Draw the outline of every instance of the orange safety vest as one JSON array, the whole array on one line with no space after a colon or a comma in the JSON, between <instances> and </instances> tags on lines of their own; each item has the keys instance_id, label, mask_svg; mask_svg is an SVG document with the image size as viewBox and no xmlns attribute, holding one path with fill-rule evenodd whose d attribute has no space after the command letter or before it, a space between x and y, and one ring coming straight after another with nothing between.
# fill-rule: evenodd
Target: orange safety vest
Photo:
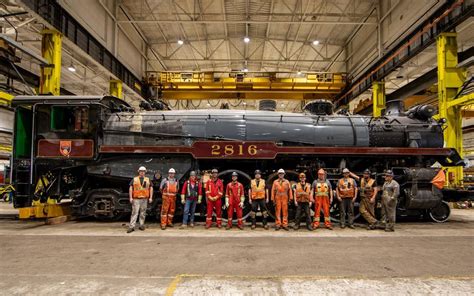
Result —
<instances>
[{"instance_id":1,"label":"orange safety vest","mask_svg":"<svg viewBox=\"0 0 474 296\"><path fill-rule=\"evenodd\" d=\"M304 188L303 187L301 183L300 182L296 184L296 197L297 202L309 202L310 200L310 196L311 188L309 183L305 183Z\"/></svg>"},{"instance_id":2,"label":"orange safety vest","mask_svg":"<svg viewBox=\"0 0 474 296\"><path fill-rule=\"evenodd\" d=\"M352 178L348 178L347 180L347 184L345 181L344 183L344 178L341 178L338 183L338 187L340 196L342 198L354 198L355 194L355 190L354 181Z\"/></svg>"},{"instance_id":3,"label":"orange safety vest","mask_svg":"<svg viewBox=\"0 0 474 296\"><path fill-rule=\"evenodd\" d=\"M257 184L256 179L252 179L254 180L251 180L251 198L254 199L261 199L265 198L265 180L261 179L259 181L258 187Z\"/></svg>"},{"instance_id":4,"label":"orange safety vest","mask_svg":"<svg viewBox=\"0 0 474 296\"><path fill-rule=\"evenodd\" d=\"M164 186L162 195L164 196L171 197L175 197L178 191L178 184L176 180L175 179L172 183L168 180L166 180L165 186Z\"/></svg>"},{"instance_id":5,"label":"orange safety vest","mask_svg":"<svg viewBox=\"0 0 474 296\"><path fill-rule=\"evenodd\" d=\"M326 181L322 182L318 182L317 180L316 184L315 193L316 197L329 197L329 187Z\"/></svg>"},{"instance_id":6,"label":"orange safety vest","mask_svg":"<svg viewBox=\"0 0 474 296\"><path fill-rule=\"evenodd\" d=\"M148 177L144 177L143 185L142 183L141 185L140 178L140 177L136 176L138 177L134 177L133 184L133 190L132 194L133 198L141 199L145 199L149 198L150 192L150 181ZM145 185L144 187L142 186Z\"/></svg>"},{"instance_id":7,"label":"orange safety vest","mask_svg":"<svg viewBox=\"0 0 474 296\"><path fill-rule=\"evenodd\" d=\"M371 198L374 192L374 190L373 186L375 182L375 180L371 178L366 182L364 178L362 178L361 183L361 196L369 198Z\"/></svg>"}]
</instances>

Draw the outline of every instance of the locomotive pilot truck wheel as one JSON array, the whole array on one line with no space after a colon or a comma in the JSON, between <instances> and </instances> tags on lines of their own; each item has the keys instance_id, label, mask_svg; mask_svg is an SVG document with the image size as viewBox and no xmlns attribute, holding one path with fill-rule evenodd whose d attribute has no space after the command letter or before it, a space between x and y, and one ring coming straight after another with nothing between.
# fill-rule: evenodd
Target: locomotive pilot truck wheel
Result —
<instances>
[{"instance_id":1,"label":"locomotive pilot truck wheel","mask_svg":"<svg viewBox=\"0 0 474 296\"><path fill-rule=\"evenodd\" d=\"M429 215L431 219L435 222L441 223L447 221L450 215L450 209L449 205L446 201L442 201L438 206L429 210Z\"/></svg>"}]
</instances>

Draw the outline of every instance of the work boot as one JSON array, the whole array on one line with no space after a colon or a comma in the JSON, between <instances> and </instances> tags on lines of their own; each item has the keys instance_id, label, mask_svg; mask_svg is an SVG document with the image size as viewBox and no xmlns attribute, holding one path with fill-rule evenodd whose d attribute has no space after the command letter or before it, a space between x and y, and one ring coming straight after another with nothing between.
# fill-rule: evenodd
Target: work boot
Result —
<instances>
[{"instance_id":1,"label":"work boot","mask_svg":"<svg viewBox=\"0 0 474 296\"><path fill-rule=\"evenodd\" d=\"M289 231L289 230L288 226L284 226L282 227L285 231Z\"/></svg>"},{"instance_id":2,"label":"work boot","mask_svg":"<svg viewBox=\"0 0 474 296\"><path fill-rule=\"evenodd\" d=\"M348 226L350 229L355 229L354 224L353 226L352 224Z\"/></svg>"},{"instance_id":3,"label":"work boot","mask_svg":"<svg viewBox=\"0 0 474 296\"><path fill-rule=\"evenodd\" d=\"M206 229L210 229L211 225L206 225L205 227Z\"/></svg>"},{"instance_id":4,"label":"work boot","mask_svg":"<svg viewBox=\"0 0 474 296\"><path fill-rule=\"evenodd\" d=\"M243 230L245 228L241 225L236 226L241 230Z\"/></svg>"},{"instance_id":5,"label":"work boot","mask_svg":"<svg viewBox=\"0 0 474 296\"><path fill-rule=\"evenodd\" d=\"M394 228L385 228L385 232L394 232Z\"/></svg>"},{"instance_id":6,"label":"work boot","mask_svg":"<svg viewBox=\"0 0 474 296\"><path fill-rule=\"evenodd\" d=\"M344 225L341 225L340 228L343 229L347 226Z\"/></svg>"},{"instance_id":7,"label":"work boot","mask_svg":"<svg viewBox=\"0 0 474 296\"><path fill-rule=\"evenodd\" d=\"M299 230L300 226L298 225L294 225L293 228L295 231Z\"/></svg>"},{"instance_id":8,"label":"work boot","mask_svg":"<svg viewBox=\"0 0 474 296\"><path fill-rule=\"evenodd\" d=\"M161 228L161 230L165 230L166 228L167 227L162 225Z\"/></svg>"},{"instance_id":9,"label":"work boot","mask_svg":"<svg viewBox=\"0 0 474 296\"><path fill-rule=\"evenodd\" d=\"M217 228L221 229L222 227L222 225L217 225Z\"/></svg>"},{"instance_id":10,"label":"work boot","mask_svg":"<svg viewBox=\"0 0 474 296\"><path fill-rule=\"evenodd\" d=\"M375 230L376 229L376 225L374 224L369 224L367 228L367 230Z\"/></svg>"},{"instance_id":11,"label":"work boot","mask_svg":"<svg viewBox=\"0 0 474 296\"><path fill-rule=\"evenodd\" d=\"M253 231L256 227L256 225L252 224L251 228Z\"/></svg>"},{"instance_id":12,"label":"work boot","mask_svg":"<svg viewBox=\"0 0 474 296\"><path fill-rule=\"evenodd\" d=\"M187 227L187 225L186 224L182 224L180 227L180 229L186 229Z\"/></svg>"},{"instance_id":13,"label":"work boot","mask_svg":"<svg viewBox=\"0 0 474 296\"><path fill-rule=\"evenodd\" d=\"M193 228L194 228L194 223L190 223L190 227Z\"/></svg>"},{"instance_id":14,"label":"work boot","mask_svg":"<svg viewBox=\"0 0 474 296\"><path fill-rule=\"evenodd\" d=\"M321 226L319 224L315 225L313 223L313 230L315 230L319 228Z\"/></svg>"},{"instance_id":15,"label":"work boot","mask_svg":"<svg viewBox=\"0 0 474 296\"><path fill-rule=\"evenodd\" d=\"M139 230L144 231L145 230L145 226L144 225L140 225L142 226L139 226Z\"/></svg>"},{"instance_id":16,"label":"work boot","mask_svg":"<svg viewBox=\"0 0 474 296\"><path fill-rule=\"evenodd\" d=\"M167 227L169 227L173 228L175 226L172 224L168 224Z\"/></svg>"},{"instance_id":17,"label":"work boot","mask_svg":"<svg viewBox=\"0 0 474 296\"><path fill-rule=\"evenodd\" d=\"M130 233L134 231L136 229L132 228L128 228L127 231L127 233Z\"/></svg>"},{"instance_id":18,"label":"work boot","mask_svg":"<svg viewBox=\"0 0 474 296\"><path fill-rule=\"evenodd\" d=\"M231 229L233 227L229 225L228 225L224 228L227 230Z\"/></svg>"},{"instance_id":19,"label":"work boot","mask_svg":"<svg viewBox=\"0 0 474 296\"><path fill-rule=\"evenodd\" d=\"M281 226L275 226L275 230L278 231L281 229Z\"/></svg>"},{"instance_id":20,"label":"work boot","mask_svg":"<svg viewBox=\"0 0 474 296\"><path fill-rule=\"evenodd\" d=\"M313 231L314 230L312 226L311 225L307 225L307 230L309 231Z\"/></svg>"},{"instance_id":21,"label":"work boot","mask_svg":"<svg viewBox=\"0 0 474 296\"><path fill-rule=\"evenodd\" d=\"M325 227L329 230L333 230L333 227L330 225L329 225Z\"/></svg>"},{"instance_id":22,"label":"work boot","mask_svg":"<svg viewBox=\"0 0 474 296\"><path fill-rule=\"evenodd\" d=\"M264 226L263 226L265 230L268 230L269 228L268 224L264 224Z\"/></svg>"}]
</instances>

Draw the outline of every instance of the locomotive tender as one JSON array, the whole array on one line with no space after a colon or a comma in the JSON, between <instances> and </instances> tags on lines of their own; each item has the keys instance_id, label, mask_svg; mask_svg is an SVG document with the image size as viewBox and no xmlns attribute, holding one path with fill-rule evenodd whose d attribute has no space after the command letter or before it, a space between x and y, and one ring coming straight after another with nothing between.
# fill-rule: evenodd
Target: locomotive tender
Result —
<instances>
[{"instance_id":1,"label":"locomotive tender","mask_svg":"<svg viewBox=\"0 0 474 296\"><path fill-rule=\"evenodd\" d=\"M303 113L267 111L225 110L147 111L135 112L125 101L109 96L18 96L11 102L15 109L13 172L12 177L16 190L15 207L28 207L35 200L44 202L47 198L72 200L73 212L77 215L95 216L100 219L115 219L129 213L128 184L140 165L145 165L156 181L171 167L177 169L177 177L182 183L191 170L203 172L218 167L221 177L228 181L232 172L238 171L241 182L248 187L253 170L260 168L269 185L276 177L276 170L284 167L290 180L296 180L298 172L306 172L310 180L316 178L316 171L321 167L326 168L330 181L339 178L343 167L347 167L357 173L369 167L379 178L385 169L393 169L402 189L398 204L399 214L428 213L435 221L445 221L449 215L449 208L443 201L443 192L429 183L440 169L430 168L436 162L444 166L457 165L462 161L455 150L443 148L442 123L431 118L435 111L429 106L418 106L405 112L397 105L390 106L383 117L375 118L364 116L332 113L332 105L325 101L316 101L307 105ZM161 201L157 190L155 200L148 210L158 214ZM248 212L247 202L243 212Z\"/></svg>"}]
</instances>

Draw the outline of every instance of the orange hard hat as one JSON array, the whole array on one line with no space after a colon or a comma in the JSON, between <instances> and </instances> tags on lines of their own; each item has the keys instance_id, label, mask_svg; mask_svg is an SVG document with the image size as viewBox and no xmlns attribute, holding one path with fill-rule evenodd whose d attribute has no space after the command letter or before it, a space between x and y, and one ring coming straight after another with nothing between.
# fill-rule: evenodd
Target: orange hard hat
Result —
<instances>
[{"instance_id":1,"label":"orange hard hat","mask_svg":"<svg viewBox=\"0 0 474 296\"><path fill-rule=\"evenodd\" d=\"M324 169L322 169L322 168L318 170L318 174L325 174L326 173Z\"/></svg>"},{"instance_id":2,"label":"orange hard hat","mask_svg":"<svg viewBox=\"0 0 474 296\"><path fill-rule=\"evenodd\" d=\"M299 176L299 178L303 178L302 177L306 178L306 177L305 173L300 173Z\"/></svg>"}]
</instances>

